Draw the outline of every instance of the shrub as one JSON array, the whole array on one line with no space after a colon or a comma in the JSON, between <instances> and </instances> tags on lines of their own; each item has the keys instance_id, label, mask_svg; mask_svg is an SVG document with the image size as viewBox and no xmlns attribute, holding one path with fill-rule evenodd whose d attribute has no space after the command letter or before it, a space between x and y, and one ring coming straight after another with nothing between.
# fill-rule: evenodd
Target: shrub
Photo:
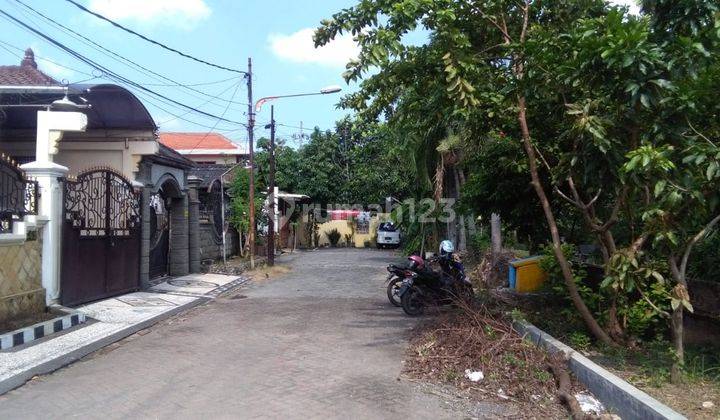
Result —
<instances>
[{"instance_id":1,"label":"shrub","mask_svg":"<svg viewBox=\"0 0 720 420\"><path fill-rule=\"evenodd\" d=\"M337 247L337 245L341 237L341 233L336 229L333 229L326 233L326 235L332 247Z\"/></svg>"},{"instance_id":2,"label":"shrub","mask_svg":"<svg viewBox=\"0 0 720 420\"><path fill-rule=\"evenodd\" d=\"M478 252L479 254L483 253L491 247L491 240L489 234L484 232L479 232L471 236L470 241L470 246L473 250Z\"/></svg>"}]
</instances>

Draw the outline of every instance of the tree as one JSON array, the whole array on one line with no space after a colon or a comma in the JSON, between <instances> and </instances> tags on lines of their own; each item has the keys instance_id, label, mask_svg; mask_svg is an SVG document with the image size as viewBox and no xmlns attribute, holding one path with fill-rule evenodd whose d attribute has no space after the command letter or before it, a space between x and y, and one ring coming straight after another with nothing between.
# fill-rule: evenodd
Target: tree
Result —
<instances>
[{"instance_id":1,"label":"tree","mask_svg":"<svg viewBox=\"0 0 720 420\"><path fill-rule=\"evenodd\" d=\"M553 247L571 299L590 330L600 340L608 344L614 343L598 323L578 292L570 265L562 251L562 244L555 215L541 180L535 144L528 121L528 93L534 93L526 84L529 61L525 51L528 38L533 36L535 27L554 29L557 34L582 17L601 14L604 9L603 1L575 1L523 2L489 1L481 3L466 2L406 0L398 4L393 2L363 0L355 7L343 10L322 23L315 36L316 45L323 45L339 34L349 32L355 36L361 47L358 59L348 64L346 79L357 80L372 67L379 67L380 71L361 82L361 91L347 97L343 103L373 117L384 111L391 117L404 110L420 125L430 125L428 132L439 132L435 139L446 137L454 122L466 120L472 108L481 107L479 111L489 117L506 115L510 112L516 115L517 126L513 127L521 141L527 158L531 183L541 204L551 234ZM404 46L402 37L419 26L432 32L432 40L424 46ZM417 104L402 100L416 94L429 99L420 103L444 104L430 113L419 115ZM419 73L430 67L429 73Z\"/></svg>"},{"instance_id":2,"label":"tree","mask_svg":"<svg viewBox=\"0 0 720 420\"><path fill-rule=\"evenodd\" d=\"M713 225L712 210L703 210L701 202L699 211L687 211L674 228L688 233L672 247L660 248L669 236L649 223L656 199L648 195L663 177L679 177L672 182L698 201L711 195L716 168L709 158L714 151L699 152L697 165L703 165L709 187L699 182L699 167L688 173L675 170L696 146L688 143L688 138L716 138L717 105L706 94L717 91L717 4L711 1L685 2L654 0L643 1L644 17L633 17L600 1L506 1L462 2L407 0L399 3L367 0L324 21L315 36L319 46L341 33L353 33L362 48L359 59L348 64L347 80L362 80L360 92L345 97L342 104L367 118L385 117L390 125L405 128L416 138L414 148L419 156L426 156L448 137L459 134L468 148L500 132L522 145L532 185L550 231L552 246L572 302L592 333L606 345L624 341L625 335L617 315L628 302L617 261L635 261L644 252L648 267L637 267L651 280L662 274L653 267L660 256L669 262L661 270L672 271L677 285L683 282L682 260ZM570 204L600 246L611 283L607 325L602 328L577 291L570 265L562 251L560 214L568 205L558 203L550 192ZM430 32L430 40L422 46L404 45L403 36L419 27ZM674 166L658 167L639 182L638 161L651 166L657 154ZM683 291L675 287L673 306L682 314ZM691 124L691 120L713 126L700 135ZM660 210L684 213L669 202ZM440 152L433 157L441 169L445 156ZM676 350L681 361L680 339L675 331ZM372 68L381 69L365 77Z\"/></svg>"},{"instance_id":3,"label":"tree","mask_svg":"<svg viewBox=\"0 0 720 420\"><path fill-rule=\"evenodd\" d=\"M230 189L231 202L230 215L230 222L237 231L241 233L241 237L249 238L250 225L249 222L249 201L248 197L249 185L249 173L247 169L241 168L237 168L234 172L233 180ZM256 178L255 183L255 218L256 222L262 222L262 208L265 195L264 184L260 178ZM247 243L243 246L241 246L241 250L251 245Z\"/></svg>"}]
</instances>

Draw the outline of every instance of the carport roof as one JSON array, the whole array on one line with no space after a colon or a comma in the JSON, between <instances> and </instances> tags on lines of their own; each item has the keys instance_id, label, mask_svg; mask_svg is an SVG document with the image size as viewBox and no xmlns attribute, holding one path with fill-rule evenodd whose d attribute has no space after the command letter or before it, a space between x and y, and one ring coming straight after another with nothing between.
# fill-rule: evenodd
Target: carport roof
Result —
<instances>
[{"instance_id":1,"label":"carport roof","mask_svg":"<svg viewBox=\"0 0 720 420\"><path fill-rule=\"evenodd\" d=\"M88 117L88 129L119 129L148 130L155 131L157 127L149 112L138 98L131 92L123 87L112 84L76 84L67 86L55 85L47 86L27 85L23 86L11 85L0 85L0 128L7 129L34 129L37 124L37 111L43 109L54 101L62 98L67 93L69 99L78 104L91 106L82 110Z\"/></svg>"}]
</instances>

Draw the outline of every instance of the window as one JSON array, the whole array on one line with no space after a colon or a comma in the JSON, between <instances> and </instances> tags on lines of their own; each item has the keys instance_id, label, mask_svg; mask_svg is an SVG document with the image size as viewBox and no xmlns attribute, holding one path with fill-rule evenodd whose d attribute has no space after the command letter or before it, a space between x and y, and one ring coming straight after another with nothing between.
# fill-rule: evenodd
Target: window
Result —
<instances>
[{"instance_id":1,"label":"window","mask_svg":"<svg viewBox=\"0 0 720 420\"><path fill-rule=\"evenodd\" d=\"M356 233L363 234L368 234L370 225L370 212L359 212L357 215L355 222L356 222Z\"/></svg>"},{"instance_id":2,"label":"window","mask_svg":"<svg viewBox=\"0 0 720 420\"><path fill-rule=\"evenodd\" d=\"M385 232L393 232L397 231L397 229L395 225L391 222L384 222L384 223L379 224L378 231Z\"/></svg>"}]
</instances>

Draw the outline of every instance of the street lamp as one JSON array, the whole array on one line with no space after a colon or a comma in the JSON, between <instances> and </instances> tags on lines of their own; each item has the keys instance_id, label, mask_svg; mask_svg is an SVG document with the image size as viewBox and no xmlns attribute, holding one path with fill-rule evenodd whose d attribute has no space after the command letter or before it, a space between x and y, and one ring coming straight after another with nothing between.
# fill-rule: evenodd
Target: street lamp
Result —
<instances>
[{"instance_id":1,"label":"street lamp","mask_svg":"<svg viewBox=\"0 0 720 420\"><path fill-rule=\"evenodd\" d=\"M268 195L269 209L267 262L269 266L274 265L275 243L275 148L275 129L274 106L271 106L271 120L269 126L271 133L269 152L269 177ZM340 92L341 88L335 84L321 89L317 92L283 95L270 96L261 98L255 103L255 113L259 112L263 104L267 102L282 98L288 98L331 94ZM254 252L254 236L255 232L254 215L254 203L251 198L250 205L250 232L251 256ZM252 177L251 179L250 192L252 198L254 195L254 185Z\"/></svg>"}]
</instances>

